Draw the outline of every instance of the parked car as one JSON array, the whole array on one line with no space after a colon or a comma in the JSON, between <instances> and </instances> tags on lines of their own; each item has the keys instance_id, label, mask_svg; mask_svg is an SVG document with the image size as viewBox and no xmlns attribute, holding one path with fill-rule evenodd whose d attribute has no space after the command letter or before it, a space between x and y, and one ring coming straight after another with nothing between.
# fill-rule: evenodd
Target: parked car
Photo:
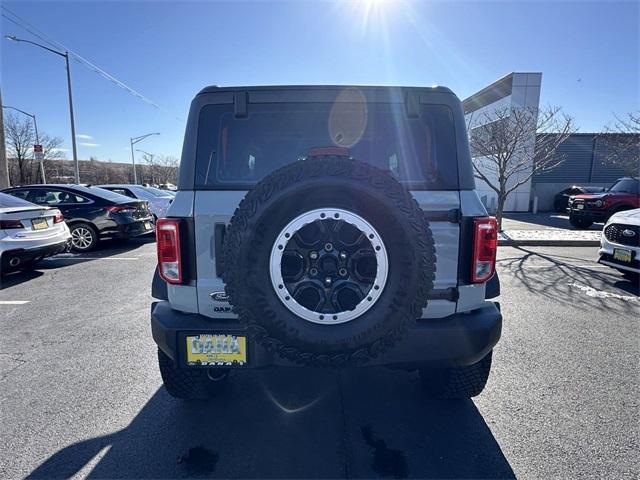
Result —
<instances>
[{"instance_id":1,"label":"parked car","mask_svg":"<svg viewBox=\"0 0 640 480\"><path fill-rule=\"evenodd\" d=\"M77 251L84 252L94 249L101 240L112 239L126 239L154 231L153 217L149 210L146 202L130 198L101 188L77 185L62 185L46 184L14 187L3 192L39 205L55 207L61 211L70 229L72 248Z\"/></svg>"},{"instance_id":2,"label":"parked car","mask_svg":"<svg viewBox=\"0 0 640 480\"><path fill-rule=\"evenodd\" d=\"M638 179L629 177L625 177L617 180L609 189L602 193L581 194L570 197L567 209L571 225L577 228L588 228L595 222L605 222L615 213L640 207L640 183Z\"/></svg>"},{"instance_id":3,"label":"parked car","mask_svg":"<svg viewBox=\"0 0 640 480\"><path fill-rule=\"evenodd\" d=\"M170 183L166 183L165 184L161 184L157 187L160 189L163 190L174 191L174 193L177 189L177 188L174 184Z\"/></svg>"},{"instance_id":4,"label":"parked car","mask_svg":"<svg viewBox=\"0 0 640 480\"><path fill-rule=\"evenodd\" d=\"M626 274L632 274L636 276L640 275L640 208L617 213L611 216L604 227L601 238L601 246L599 250L599 262L614 268Z\"/></svg>"},{"instance_id":5,"label":"parked car","mask_svg":"<svg viewBox=\"0 0 640 480\"><path fill-rule=\"evenodd\" d=\"M71 235L60 210L56 208L39 206L24 200L4 193L0 193L0 274L20 269L28 268L44 258L66 251L69 247Z\"/></svg>"},{"instance_id":6,"label":"parked car","mask_svg":"<svg viewBox=\"0 0 640 480\"><path fill-rule=\"evenodd\" d=\"M606 189L602 187L591 187L573 186L563 190L555 195L554 200L554 210L557 212L562 213L566 212L568 205L569 198L580 194L597 193L604 192Z\"/></svg>"},{"instance_id":7,"label":"parked car","mask_svg":"<svg viewBox=\"0 0 640 480\"><path fill-rule=\"evenodd\" d=\"M481 393L489 377L493 349L501 335L502 315L492 299L500 293L495 268L498 229L495 218L489 217L476 192L461 101L447 88L301 86L297 87L212 87L202 90L192 102L186 133L177 197L157 226L158 267L152 288L151 331L158 346L159 369L168 394L183 398L205 398L216 393L229 370L283 366L386 366L418 371L428 396L465 399Z\"/></svg>"},{"instance_id":8,"label":"parked car","mask_svg":"<svg viewBox=\"0 0 640 480\"><path fill-rule=\"evenodd\" d=\"M101 188L123 195L148 202L149 208L154 217L154 221L158 219L166 216L167 209L174 197L167 192L153 187L139 185L119 184L109 184L105 185L96 185Z\"/></svg>"}]
</instances>

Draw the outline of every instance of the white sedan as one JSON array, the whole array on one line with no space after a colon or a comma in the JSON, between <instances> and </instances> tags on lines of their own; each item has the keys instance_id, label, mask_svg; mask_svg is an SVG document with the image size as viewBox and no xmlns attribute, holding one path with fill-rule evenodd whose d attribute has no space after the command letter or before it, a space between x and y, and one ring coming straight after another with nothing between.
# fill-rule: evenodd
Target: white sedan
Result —
<instances>
[{"instance_id":1,"label":"white sedan","mask_svg":"<svg viewBox=\"0 0 640 480\"><path fill-rule=\"evenodd\" d=\"M96 185L96 187L109 190L129 197L139 199L148 202L149 208L155 219L166 217L166 212L174 197L166 192L156 188L139 185L125 184L107 184L105 185Z\"/></svg>"},{"instance_id":2,"label":"white sedan","mask_svg":"<svg viewBox=\"0 0 640 480\"><path fill-rule=\"evenodd\" d=\"M620 212L611 216L605 225L601 238L601 246L599 250L599 263L610 266L624 273L637 275L640 274L640 209L634 209Z\"/></svg>"},{"instance_id":3,"label":"white sedan","mask_svg":"<svg viewBox=\"0 0 640 480\"><path fill-rule=\"evenodd\" d=\"M34 204L8 194L0 193L0 274L28 267L45 258L66 251L69 247L71 234L59 209Z\"/></svg>"}]
</instances>

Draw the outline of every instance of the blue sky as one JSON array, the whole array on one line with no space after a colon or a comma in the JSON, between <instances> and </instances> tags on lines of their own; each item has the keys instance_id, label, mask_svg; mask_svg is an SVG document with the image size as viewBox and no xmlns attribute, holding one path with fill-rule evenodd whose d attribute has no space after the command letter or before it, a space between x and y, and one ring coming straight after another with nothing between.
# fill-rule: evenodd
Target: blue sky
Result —
<instances>
[{"instance_id":1,"label":"blue sky","mask_svg":"<svg viewBox=\"0 0 640 480\"><path fill-rule=\"evenodd\" d=\"M543 75L541 103L561 106L576 119L581 131L596 131L613 121L613 113L623 114L639 108L639 2L524 2L342 1L254 2L237 0L200 2L158 1L11 2L3 0L2 4L58 42L75 51L160 105L159 110L141 101L76 62L72 62L73 86L80 159L92 155L102 160L130 161L129 137L157 131L162 133L137 145L152 153L179 156L189 104L194 94L206 85L311 84L356 84L447 85L463 99L510 71L542 71ZM0 44L3 103L37 114L40 129L63 139L71 159L64 61L35 47L2 40ZM2 17L0 24L2 35L13 34L33 41L38 39Z\"/></svg>"}]
</instances>

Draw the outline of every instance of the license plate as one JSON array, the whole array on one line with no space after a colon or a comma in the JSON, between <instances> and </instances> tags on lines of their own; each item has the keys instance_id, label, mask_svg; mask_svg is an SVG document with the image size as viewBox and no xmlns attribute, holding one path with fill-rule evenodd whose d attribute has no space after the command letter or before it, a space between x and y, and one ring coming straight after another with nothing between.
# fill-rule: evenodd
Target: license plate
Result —
<instances>
[{"instance_id":1,"label":"license plate","mask_svg":"<svg viewBox=\"0 0 640 480\"><path fill-rule=\"evenodd\" d=\"M44 218L38 218L36 219L32 219L31 221L33 230L42 230L48 228L48 223L46 219Z\"/></svg>"},{"instance_id":2,"label":"license plate","mask_svg":"<svg viewBox=\"0 0 640 480\"><path fill-rule=\"evenodd\" d=\"M200 334L202 335L188 336L186 338L187 365L192 366L243 366L247 364L247 340L245 336L232 335L226 334Z\"/></svg>"},{"instance_id":3,"label":"license plate","mask_svg":"<svg viewBox=\"0 0 640 480\"><path fill-rule=\"evenodd\" d=\"M630 250L614 248L613 255L613 259L617 260L624 262L628 262L627 263L632 261L632 253Z\"/></svg>"},{"instance_id":4,"label":"license plate","mask_svg":"<svg viewBox=\"0 0 640 480\"><path fill-rule=\"evenodd\" d=\"M150 230L152 229L152 225L151 222L146 221L145 223L144 221L144 229L146 230Z\"/></svg>"},{"instance_id":5,"label":"license plate","mask_svg":"<svg viewBox=\"0 0 640 480\"><path fill-rule=\"evenodd\" d=\"M584 204L577 204L576 207L578 209L584 209Z\"/></svg>"}]
</instances>

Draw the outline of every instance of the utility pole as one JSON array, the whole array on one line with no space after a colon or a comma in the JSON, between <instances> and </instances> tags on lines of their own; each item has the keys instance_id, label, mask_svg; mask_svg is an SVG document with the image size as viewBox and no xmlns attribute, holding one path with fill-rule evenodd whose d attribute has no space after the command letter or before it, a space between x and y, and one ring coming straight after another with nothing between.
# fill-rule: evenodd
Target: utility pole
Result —
<instances>
[{"instance_id":1,"label":"utility pole","mask_svg":"<svg viewBox=\"0 0 640 480\"><path fill-rule=\"evenodd\" d=\"M4 125L2 104L1 89L0 91L0 189L8 188L10 186L8 170L8 162L6 152L5 138L4 131Z\"/></svg>"}]
</instances>

